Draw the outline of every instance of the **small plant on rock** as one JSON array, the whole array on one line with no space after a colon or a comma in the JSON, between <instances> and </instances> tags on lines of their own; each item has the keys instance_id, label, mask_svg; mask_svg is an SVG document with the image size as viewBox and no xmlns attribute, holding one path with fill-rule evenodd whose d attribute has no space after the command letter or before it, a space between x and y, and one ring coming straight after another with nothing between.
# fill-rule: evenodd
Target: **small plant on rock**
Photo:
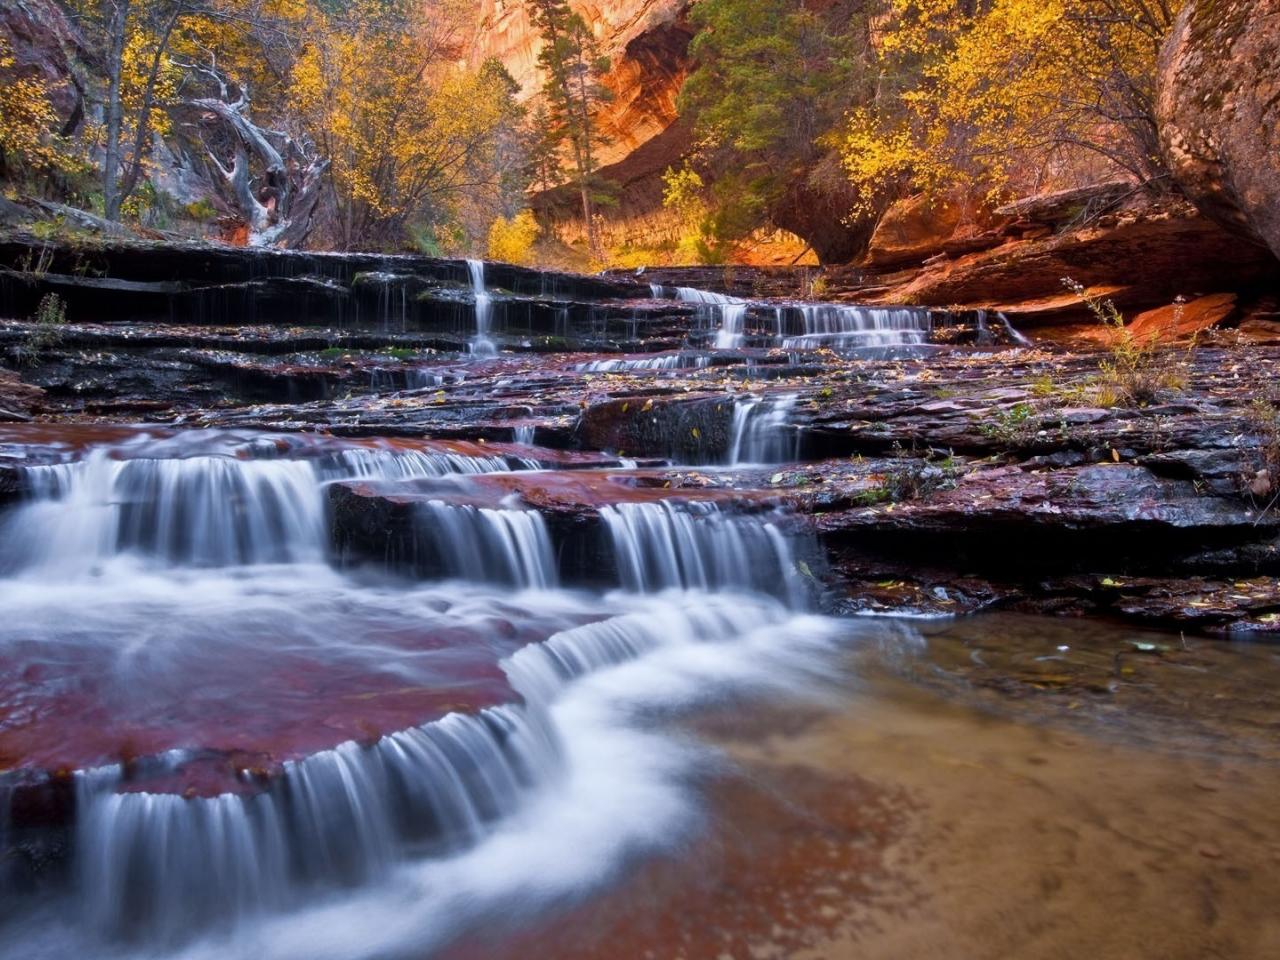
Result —
<instances>
[{"instance_id":1,"label":"small plant on rock","mask_svg":"<svg viewBox=\"0 0 1280 960\"><path fill-rule=\"evenodd\" d=\"M21 356L28 362L37 362L46 351L59 344L63 340L66 317L65 302L57 293L48 293L41 299L36 314L32 319L32 326L21 348Z\"/></svg>"},{"instance_id":2,"label":"small plant on rock","mask_svg":"<svg viewBox=\"0 0 1280 960\"><path fill-rule=\"evenodd\" d=\"M894 447L896 464L882 475L878 484L863 492L858 499L863 505L871 506L883 503L898 503L926 499L937 491L955 489L963 472L952 454L940 459L932 449L921 458L895 443Z\"/></svg>"},{"instance_id":3,"label":"small plant on rock","mask_svg":"<svg viewBox=\"0 0 1280 960\"><path fill-rule=\"evenodd\" d=\"M1270 397L1255 399L1251 404L1246 415L1250 430L1257 435L1258 445L1254 461L1241 478L1241 485L1245 494L1256 499L1271 498L1280 488L1280 411Z\"/></svg>"},{"instance_id":4,"label":"small plant on rock","mask_svg":"<svg viewBox=\"0 0 1280 960\"><path fill-rule=\"evenodd\" d=\"M1112 333L1108 358L1101 363L1097 377L1093 381L1093 402L1102 407L1124 406L1135 407L1149 405L1166 392L1183 390L1188 380L1182 365L1169 362L1168 352L1162 348L1155 337L1140 339L1134 336L1123 315L1111 299L1100 299L1089 294L1084 286L1070 278L1063 278L1063 285L1080 298L1094 315Z\"/></svg>"},{"instance_id":5,"label":"small plant on rock","mask_svg":"<svg viewBox=\"0 0 1280 960\"><path fill-rule=\"evenodd\" d=\"M1022 401L1008 408L996 411L992 416L991 420L980 425L979 429L982 434L1005 445L1018 445L1027 443L1035 436L1039 422L1034 405Z\"/></svg>"}]
</instances>

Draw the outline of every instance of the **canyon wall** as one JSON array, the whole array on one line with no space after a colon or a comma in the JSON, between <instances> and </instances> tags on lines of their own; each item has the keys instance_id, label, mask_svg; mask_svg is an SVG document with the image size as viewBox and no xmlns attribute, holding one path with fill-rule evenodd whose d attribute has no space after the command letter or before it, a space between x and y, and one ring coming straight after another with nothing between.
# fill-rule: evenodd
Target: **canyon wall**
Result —
<instances>
[{"instance_id":1,"label":"canyon wall","mask_svg":"<svg viewBox=\"0 0 1280 960\"><path fill-rule=\"evenodd\" d=\"M572 4L591 26L603 53L609 58L611 67L605 83L613 93L613 100L602 112L599 119L604 141L600 158L606 168L626 163L641 149L668 132L677 119L676 99L688 69L687 47L693 33L685 18L689 0L580 0ZM529 20L523 0L482 0L472 56L475 63L491 57L501 61L521 88L522 99L536 96L542 84L536 60L542 44Z\"/></svg>"}]
</instances>

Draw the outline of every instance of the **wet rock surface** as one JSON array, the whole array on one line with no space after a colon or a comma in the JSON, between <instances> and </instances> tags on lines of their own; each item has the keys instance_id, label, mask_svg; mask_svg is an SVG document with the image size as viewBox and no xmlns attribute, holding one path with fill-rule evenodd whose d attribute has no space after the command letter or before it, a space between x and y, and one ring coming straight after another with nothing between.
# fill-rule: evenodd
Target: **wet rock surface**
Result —
<instances>
[{"instance_id":1,"label":"wet rock surface","mask_svg":"<svg viewBox=\"0 0 1280 960\"><path fill-rule=\"evenodd\" d=\"M487 360L466 354L475 321L463 264L417 259L397 265L400 289L444 291L457 300L447 324L416 332L400 322L396 306L344 326L264 324L256 314L207 323L187 312L159 321L121 322L114 308L69 310L70 322L34 356L27 349L36 327L23 319L0 323L0 343L13 367L1 382L9 418L57 422L136 421L171 427L463 442L543 473L492 477L452 492L417 481L400 486L353 482L332 487L336 543L350 561L412 561L411 507L434 498L492 506L516 502L547 517L571 575L587 579L599 559L598 507L648 496L792 510L830 552L828 604L839 610L963 612L999 605L1071 613L1098 613L1210 632L1273 630L1271 578L1280 573L1274 376L1280 348L1256 339L1211 334L1194 348L1157 348L1152 363L1169 374L1139 405L1117 399L1110 353L1018 345L991 315L934 313L925 343L892 346L873 330L835 352L800 334L834 317L789 300L753 301L742 308L743 346L715 347L725 307L668 299L673 291L626 279L570 278L487 265L488 277L525 293L495 291L494 298L586 320L563 322L559 334L531 335L527 313L494 322L502 354ZM197 285L182 272L200 257L202 282L221 284L248 267L245 253L191 249L131 269L128 283ZM368 285L385 260L268 254L259 275L325 270L344 289ZM1196 326L1235 303L1220 297L1147 319ZM17 461L0 451L0 496L18 496ZM338 298L345 311L358 295Z\"/></svg>"},{"instance_id":2,"label":"wet rock surface","mask_svg":"<svg viewBox=\"0 0 1280 960\"><path fill-rule=\"evenodd\" d=\"M1201 329L1242 316L1264 331L1269 311L1229 298L1192 301L1143 322L1199 335L1185 346L1145 337L1131 362L1113 335L1075 352L1025 338L999 314L974 310L869 308L753 294L743 302L657 284L537 275L419 261L416 267L341 261L326 278L255 266L257 309L199 311L184 296L227 286L253 255L217 256L204 280L158 272L69 287L18 272L23 295L79 289L62 324L0 319L0 526L9 540L0 565L0 806L0 885L26 890L71 869L87 821L119 811L277 810L296 847L280 848L281 871L323 847L344 863L381 868L348 841L370 822L415 846L470 842L442 816L411 817L415 765L429 756L476 822L497 823L507 807L485 787L494 768L523 786L525 746L546 739L521 718L542 717L545 692L601 665L623 664L666 636L708 642L751 629L796 657L788 623L863 635L915 689L1057 720L1138 715L1126 728L1146 737L1179 711L1178 697L1217 697L1211 677L1237 647L1211 638L1270 638L1280 627L1280 424L1276 337ZM800 844L764 845L795 894L788 909L820 927L838 904L873 897L909 814L896 794L851 777L778 802L730 787L723 802L767 824L797 799L858 812L795 828ZM1240 716L1209 703L1195 736L1253 751L1273 725L1258 683L1232 672L1227 692ZM850 844L834 865L859 877L831 888L829 871L812 867L834 830ZM970 620L959 615L996 610L1042 614L1023 640L1004 636L1001 616ZM175 873L202 881L182 896L205 902L202 846ZM303 799L314 789L338 800L313 824ZM774 880L747 891L761 917L774 908ZM857 618L867 614L939 618L920 627ZM240 893L240 875L213 870L209 881ZM781 727L800 733L812 719L793 715Z\"/></svg>"}]
</instances>

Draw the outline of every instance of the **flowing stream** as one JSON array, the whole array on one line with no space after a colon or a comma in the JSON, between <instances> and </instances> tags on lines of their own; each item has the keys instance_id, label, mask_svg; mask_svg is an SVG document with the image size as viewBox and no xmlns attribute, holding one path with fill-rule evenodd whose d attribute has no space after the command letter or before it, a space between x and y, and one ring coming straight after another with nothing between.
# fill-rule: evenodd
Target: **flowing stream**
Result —
<instances>
[{"instance_id":1,"label":"flowing stream","mask_svg":"<svg viewBox=\"0 0 1280 960\"><path fill-rule=\"evenodd\" d=\"M642 721L644 716L750 690L805 690L850 627L812 614L804 544L786 531L785 518L672 500L601 506L599 548L614 564L614 589L561 588L556 549L542 515L514 504L468 504L469 478L531 467L517 456L336 441L289 447L270 436L195 433L94 443L73 458L24 469L27 500L4 517L4 572L0 585L0 702L20 709L25 722L0 728L0 752L20 758L0 790L0 838L36 845L53 817L66 870L33 886L19 861L4 865L0 933L15 955L354 957L431 953L514 901L529 909L588 891L640 855L670 847L699 827L701 808L689 778L703 761L697 749ZM332 562L328 486L345 482L446 484L447 495L414 508L417 548L440 558L445 578L407 584L376 570L343 570Z\"/></svg>"}]
</instances>

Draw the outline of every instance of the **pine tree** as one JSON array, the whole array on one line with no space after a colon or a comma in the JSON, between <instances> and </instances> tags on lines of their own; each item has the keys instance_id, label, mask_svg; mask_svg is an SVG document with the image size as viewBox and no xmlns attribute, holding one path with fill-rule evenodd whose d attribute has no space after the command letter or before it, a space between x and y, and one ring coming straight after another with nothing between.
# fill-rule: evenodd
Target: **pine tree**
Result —
<instances>
[{"instance_id":1,"label":"pine tree","mask_svg":"<svg viewBox=\"0 0 1280 960\"><path fill-rule=\"evenodd\" d=\"M598 188L596 149L601 141L593 116L597 107L611 99L611 94L600 82L609 62L600 55L589 26L566 0L525 0L529 15L543 42L538 61L544 73L543 93L546 102L548 141L560 149L567 144L573 167L574 180L580 193L589 247L593 255L599 255L599 241L595 219Z\"/></svg>"}]
</instances>

